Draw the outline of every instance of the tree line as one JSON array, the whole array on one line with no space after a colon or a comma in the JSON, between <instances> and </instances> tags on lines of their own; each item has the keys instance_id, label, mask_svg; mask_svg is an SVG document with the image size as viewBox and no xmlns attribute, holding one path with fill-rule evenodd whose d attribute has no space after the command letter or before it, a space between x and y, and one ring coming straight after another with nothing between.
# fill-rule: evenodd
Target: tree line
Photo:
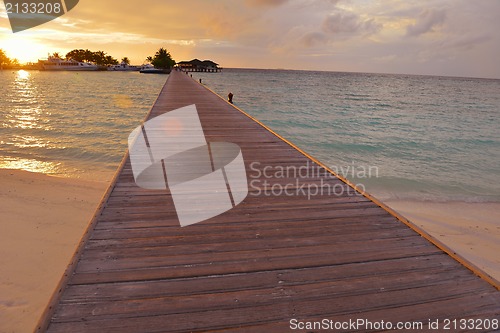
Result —
<instances>
[{"instance_id":1,"label":"tree line","mask_svg":"<svg viewBox=\"0 0 500 333\"><path fill-rule=\"evenodd\" d=\"M114 65L118 64L118 60L107 54L103 51L99 51L93 52L87 49L86 50L80 49L76 49L67 53L65 57L67 59L72 59L76 61L83 62L91 62L97 64L95 65L104 66ZM156 68L160 68L162 69L171 68L177 63L173 59L170 53L166 49L162 47L156 52L154 56L150 56L145 59L149 62ZM130 61L128 57L124 57L121 61L126 64L130 64ZM51 56L61 58L57 52Z\"/></svg>"},{"instance_id":2,"label":"tree line","mask_svg":"<svg viewBox=\"0 0 500 333\"><path fill-rule=\"evenodd\" d=\"M19 64L18 60L9 58L4 51L5 50L0 49L0 69L4 67L18 66Z\"/></svg>"},{"instance_id":3,"label":"tree line","mask_svg":"<svg viewBox=\"0 0 500 333\"><path fill-rule=\"evenodd\" d=\"M92 62L99 66L107 66L119 64L118 60L102 51L98 51L94 52L87 49L75 49L65 54L65 59L69 60L70 59L81 62ZM156 52L154 56L150 56L145 59L149 62L156 68L165 69L175 67L176 62L168 51L162 47ZM16 66L20 65L17 59L10 59L1 48L0 50L0 68L5 67ZM55 58L64 59L59 52L54 52L51 56ZM130 61L128 57L124 57L120 60L124 63L130 64Z\"/></svg>"},{"instance_id":4,"label":"tree line","mask_svg":"<svg viewBox=\"0 0 500 333\"><path fill-rule=\"evenodd\" d=\"M94 52L87 49L74 49L66 54L65 58L69 60L70 59L81 62L90 62L94 63L99 66L107 66L119 64L118 60L111 56L106 54L106 52L102 51L96 51ZM52 56L57 58L61 58L60 54L57 52L52 54Z\"/></svg>"}]
</instances>

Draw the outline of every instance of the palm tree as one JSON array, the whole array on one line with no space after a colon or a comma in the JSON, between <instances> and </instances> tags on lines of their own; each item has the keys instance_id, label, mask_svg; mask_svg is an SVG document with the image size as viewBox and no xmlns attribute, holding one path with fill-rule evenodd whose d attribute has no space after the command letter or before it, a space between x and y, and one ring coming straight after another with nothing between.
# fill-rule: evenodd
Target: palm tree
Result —
<instances>
[{"instance_id":1,"label":"palm tree","mask_svg":"<svg viewBox=\"0 0 500 333\"><path fill-rule=\"evenodd\" d=\"M85 57L85 51L82 49L76 49L71 51L66 54L66 59L72 59L76 61L82 62L86 60Z\"/></svg>"},{"instance_id":2,"label":"palm tree","mask_svg":"<svg viewBox=\"0 0 500 333\"><path fill-rule=\"evenodd\" d=\"M84 60L88 62L92 62L94 60L93 53L93 52L88 49L84 50L83 54Z\"/></svg>"},{"instance_id":3,"label":"palm tree","mask_svg":"<svg viewBox=\"0 0 500 333\"><path fill-rule=\"evenodd\" d=\"M147 59L155 68L164 69L169 69L173 67L176 63L172 58L171 54L164 48L160 48L156 53L154 57L149 56Z\"/></svg>"},{"instance_id":4,"label":"palm tree","mask_svg":"<svg viewBox=\"0 0 500 333\"><path fill-rule=\"evenodd\" d=\"M53 58L62 59L62 58L59 52L54 52L52 55Z\"/></svg>"},{"instance_id":5,"label":"palm tree","mask_svg":"<svg viewBox=\"0 0 500 333\"><path fill-rule=\"evenodd\" d=\"M4 66L2 65L6 65L10 64L11 60L9 58L1 48L0 51L0 69Z\"/></svg>"},{"instance_id":6,"label":"palm tree","mask_svg":"<svg viewBox=\"0 0 500 333\"><path fill-rule=\"evenodd\" d=\"M93 62L98 65L101 66L105 64L105 59L106 53L103 51L95 51L97 52L93 52Z\"/></svg>"},{"instance_id":7,"label":"palm tree","mask_svg":"<svg viewBox=\"0 0 500 333\"><path fill-rule=\"evenodd\" d=\"M118 63L118 61L116 59L109 55L107 55L106 57L105 55L104 61L104 65L117 65Z\"/></svg>"},{"instance_id":8,"label":"palm tree","mask_svg":"<svg viewBox=\"0 0 500 333\"><path fill-rule=\"evenodd\" d=\"M130 61L128 57L123 57L121 60L121 62L127 65L130 65Z\"/></svg>"}]
</instances>

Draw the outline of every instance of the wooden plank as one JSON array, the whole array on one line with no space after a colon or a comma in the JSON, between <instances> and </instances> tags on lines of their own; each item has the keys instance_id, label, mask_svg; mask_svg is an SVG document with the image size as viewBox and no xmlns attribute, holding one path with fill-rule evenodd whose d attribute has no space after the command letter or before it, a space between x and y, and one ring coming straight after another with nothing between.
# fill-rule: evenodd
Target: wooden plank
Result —
<instances>
[{"instance_id":1,"label":"wooden plank","mask_svg":"<svg viewBox=\"0 0 500 333\"><path fill-rule=\"evenodd\" d=\"M54 318L54 322L67 322L84 317L93 317L99 320L109 317L124 318L139 316L158 315L166 315L176 313L202 312L206 309L231 309L235 307L235 300L237 300L237 306L249 308L267 304L271 305L289 301L292 296L294 301L329 299L348 296L358 296L390 292L394 291L416 289L435 285L444 287L452 283L454 279L461 279L467 281L474 278L470 273L463 271L437 269L412 272L406 274L403 282L400 275L393 271L382 279L375 280L370 276L331 281L313 282L298 284L275 284L267 288L235 290L231 291L226 290L216 293L208 293L189 295L161 295L151 298L117 300L94 302L83 301L62 304L57 314ZM409 291L408 298L412 296Z\"/></svg>"},{"instance_id":2,"label":"wooden plank","mask_svg":"<svg viewBox=\"0 0 500 333\"><path fill-rule=\"evenodd\" d=\"M391 318L392 309L406 306L408 311L414 306L421 304L453 299L456 303L460 298L467 298L477 293L479 288L477 279L463 281L468 283L464 286L459 286L444 288L442 284L425 286L414 290L414 293L409 293L408 289L402 290L359 295L340 296L310 300L299 300L291 302L291 297L281 303L266 304L249 308L235 306L229 309L211 309L209 304L205 311L185 313L174 313L170 314L122 318L114 317L89 321L71 322L53 322L50 332L103 332L122 332L125 327L128 331L158 332L160 327L170 332L193 331L201 331L200 327L209 330L242 325L256 324L264 322L281 320L286 321L298 315L304 317L327 313L332 317L348 313L352 318L361 311L373 311L385 309L385 316ZM475 300L471 302L473 308L477 311L477 302L482 306L487 305L476 296ZM123 326L126 319L127 326ZM296 312L300 308L300 314Z\"/></svg>"},{"instance_id":3,"label":"wooden plank","mask_svg":"<svg viewBox=\"0 0 500 333\"><path fill-rule=\"evenodd\" d=\"M419 271L426 275L428 271L439 269L446 271L455 268L456 263L449 261L443 253L437 253L425 256L338 265L334 265L295 269L289 269L266 271L259 271L246 274L213 275L194 278L185 278L149 281L145 283L141 281L137 282L120 282L109 285L105 284L70 285L66 291L67 297L62 303L78 303L132 299L151 298L170 295L171 296L191 295L229 291L257 289L275 286L277 281L284 285L303 284L326 281L346 280L354 278L375 277L382 281L385 275L397 274L398 276Z\"/></svg>"},{"instance_id":4,"label":"wooden plank","mask_svg":"<svg viewBox=\"0 0 500 333\"><path fill-rule=\"evenodd\" d=\"M241 204L227 212L190 227L180 228L170 192L143 189L136 186L129 159L125 159L116 177L116 182L102 206L66 280L60 288L60 297L52 301L52 309L46 312L39 331L58 332L184 332L218 331L275 332L289 331L289 319L318 320L325 318L340 320L361 318L377 321L421 321L428 325L428 319L459 318L500 318L500 292L433 244L425 234L419 231L367 195L362 195L320 163L185 75L173 71L148 116L153 117L190 104L196 104L207 141L228 141L240 145L249 178L258 184ZM301 186L336 186L344 191L309 196L300 192ZM274 185L287 186L295 195L268 193ZM305 175L263 173L281 168L304 171Z\"/></svg>"}]
</instances>

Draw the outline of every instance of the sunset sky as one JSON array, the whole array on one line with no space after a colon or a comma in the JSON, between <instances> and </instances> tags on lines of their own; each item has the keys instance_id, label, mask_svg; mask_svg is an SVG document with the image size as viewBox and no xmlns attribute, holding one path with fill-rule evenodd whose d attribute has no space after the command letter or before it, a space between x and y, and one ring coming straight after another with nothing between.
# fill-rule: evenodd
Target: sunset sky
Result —
<instances>
[{"instance_id":1,"label":"sunset sky","mask_svg":"<svg viewBox=\"0 0 500 333\"><path fill-rule=\"evenodd\" d=\"M5 50L7 55L23 62L46 58L48 52L59 52L63 54L75 48L87 48L93 51L102 50L119 59L127 55L134 64L142 64L145 58L162 46L166 47L177 61L195 58L211 59L227 67L306 69L321 70L446 75L500 78L500 17L500 0L429 0L415 1L393 0L193 0L178 1L160 0L127 1L119 0L82 0L73 10L56 20L32 29L13 34L4 7L0 5L0 48Z\"/></svg>"}]
</instances>

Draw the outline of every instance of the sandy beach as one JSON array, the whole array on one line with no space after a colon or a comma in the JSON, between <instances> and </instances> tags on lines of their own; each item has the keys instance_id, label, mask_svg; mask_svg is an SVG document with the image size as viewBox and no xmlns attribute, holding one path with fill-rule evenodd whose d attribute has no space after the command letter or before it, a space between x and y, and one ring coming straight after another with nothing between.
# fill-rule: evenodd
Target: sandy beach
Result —
<instances>
[{"instance_id":1,"label":"sandy beach","mask_svg":"<svg viewBox=\"0 0 500 333\"><path fill-rule=\"evenodd\" d=\"M22 171L0 169L0 217L1 221L0 244L0 332L11 333L16 332L29 332L33 330L42 312L65 269L101 197L109 183L87 181L76 179L60 178ZM423 203L403 201L388 201L387 204L405 216L498 280L500 280L500 204L472 203Z\"/></svg>"},{"instance_id":2,"label":"sandy beach","mask_svg":"<svg viewBox=\"0 0 500 333\"><path fill-rule=\"evenodd\" d=\"M53 177L42 174L16 170L0 169L0 219L1 223L0 244L0 333L32 332L40 316L63 273L101 197L109 183L86 181L75 179Z\"/></svg>"},{"instance_id":3,"label":"sandy beach","mask_svg":"<svg viewBox=\"0 0 500 333\"><path fill-rule=\"evenodd\" d=\"M386 201L386 204L435 237L498 281L500 280L500 203L473 203L455 202L449 203L394 201Z\"/></svg>"}]
</instances>

